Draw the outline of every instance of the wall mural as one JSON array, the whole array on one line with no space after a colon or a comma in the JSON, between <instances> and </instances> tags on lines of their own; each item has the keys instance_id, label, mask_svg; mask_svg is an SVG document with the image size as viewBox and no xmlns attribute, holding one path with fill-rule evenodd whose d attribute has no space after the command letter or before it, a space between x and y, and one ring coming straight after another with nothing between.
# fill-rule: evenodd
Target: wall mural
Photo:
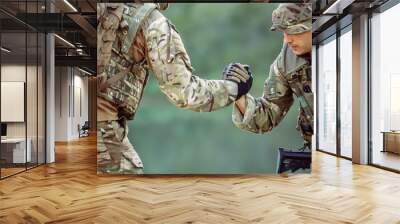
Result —
<instances>
[{"instance_id":1,"label":"wall mural","mask_svg":"<svg viewBox=\"0 0 400 224\"><path fill-rule=\"evenodd\" d=\"M98 90L98 125L97 168L98 174L242 174L296 172L310 172L311 154L311 139L313 132L313 94L311 88L311 4L275 4L259 3L225 4L97 3L98 34L97 54Z\"/></svg>"}]
</instances>

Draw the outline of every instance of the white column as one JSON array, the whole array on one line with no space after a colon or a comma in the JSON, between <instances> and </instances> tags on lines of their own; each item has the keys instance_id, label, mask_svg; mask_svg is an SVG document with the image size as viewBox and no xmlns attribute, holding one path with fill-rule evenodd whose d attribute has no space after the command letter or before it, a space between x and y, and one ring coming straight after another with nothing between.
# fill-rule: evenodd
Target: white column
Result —
<instances>
[{"instance_id":1,"label":"white column","mask_svg":"<svg viewBox=\"0 0 400 224\"><path fill-rule=\"evenodd\" d=\"M55 126L55 42L53 34L50 33L46 35L46 163L50 163L55 162L55 146L54 142ZM46 1L47 12L54 12L54 6L50 1Z\"/></svg>"},{"instance_id":2,"label":"white column","mask_svg":"<svg viewBox=\"0 0 400 224\"><path fill-rule=\"evenodd\" d=\"M47 147L46 150L46 163L51 163L55 161L55 147L54 143L55 123L55 51L54 34L47 34L46 41L47 48L46 57L47 64L46 79L47 90L46 93L46 116L47 114L46 121L46 143Z\"/></svg>"}]
</instances>

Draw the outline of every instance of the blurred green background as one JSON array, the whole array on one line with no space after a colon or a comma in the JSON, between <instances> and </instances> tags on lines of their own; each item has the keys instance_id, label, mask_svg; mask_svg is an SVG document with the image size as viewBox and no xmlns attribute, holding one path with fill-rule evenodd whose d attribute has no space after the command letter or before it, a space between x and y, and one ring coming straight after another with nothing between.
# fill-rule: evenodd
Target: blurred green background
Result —
<instances>
[{"instance_id":1,"label":"blurred green background","mask_svg":"<svg viewBox=\"0 0 400 224\"><path fill-rule=\"evenodd\" d=\"M302 139L299 132L295 129L297 120L298 102L295 103L284 120L278 127L268 134L255 134L236 128L231 121L232 106L210 113L197 113L187 110L177 108L169 102L159 89L156 79L151 75L144 93L142 101L134 120L129 123L129 138L143 161L145 174L219 174L276 173L278 147L297 148L302 145ZM251 92L253 96L261 97L263 90L263 84L268 75L269 67L279 52L282 45L282 33L269 31L272 11L278 6L274 4L236 4L174 3L163 13L176 27L181 36L191 60L196 75L206 79L220 79L223 68L229 63L234 62L246 63L251 66L255 78Z\"/></svg>"}]
</instances>

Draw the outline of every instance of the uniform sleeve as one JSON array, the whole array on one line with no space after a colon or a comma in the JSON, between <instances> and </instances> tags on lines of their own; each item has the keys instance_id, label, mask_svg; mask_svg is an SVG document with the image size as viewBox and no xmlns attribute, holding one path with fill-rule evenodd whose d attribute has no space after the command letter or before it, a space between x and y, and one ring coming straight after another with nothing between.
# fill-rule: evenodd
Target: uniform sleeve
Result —
<instances>
[{"instance_id":1,"label":"uniform sleeve","mask_svg":"<svg viewBox=\"0 0 400 224\"><path fill-rule=\"evenodd\" d=\"M293 94L290 88L277 69L274 69L275 63L271 67L269 76L264 85L264 92L262 97L256 98L247 93L246 97L246 109L243 115L238 108L234 105L232 117L233 123L239 128L257 133L264 133L270 131L280 123L287 113L293 103Z\"/></svg>"},{"instance_id":2,"label":"uniform sleeve","mask_svg":"<svg viewBox=\"0 0 400 224\"><path fill-rule=\"evenodd\" d=\"M167 97L170 101L178 107L189 109L195 111L212 111L226 106L232 103L237 93L237 86L234 82L222 80L208 80L202 79L197 76L193 75L193 69L191 65L190 60L179 35L172 24L158 11L154 11L149 19L148 24L144 26L143 30L146 41L147 53L147 58L150 67L158 81L161 90Z\"/></svg>"}]
</instances>

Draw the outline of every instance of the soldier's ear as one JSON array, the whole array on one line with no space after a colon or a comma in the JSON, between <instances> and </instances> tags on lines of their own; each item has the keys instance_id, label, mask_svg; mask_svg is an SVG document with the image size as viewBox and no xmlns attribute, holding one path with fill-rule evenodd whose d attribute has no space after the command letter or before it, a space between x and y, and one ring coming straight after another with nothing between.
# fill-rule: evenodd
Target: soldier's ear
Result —
<instances>
[{"instance_id":1,"label":"soldier's ear","mask_svg":"<svg viewBox=\"0 0 400 224\"><path fill-rule=\"evenodd\" d=\"M161 11L165 10L169 7L169 3L157 3L157 8Z\"/></svg>"}]
</instances>

